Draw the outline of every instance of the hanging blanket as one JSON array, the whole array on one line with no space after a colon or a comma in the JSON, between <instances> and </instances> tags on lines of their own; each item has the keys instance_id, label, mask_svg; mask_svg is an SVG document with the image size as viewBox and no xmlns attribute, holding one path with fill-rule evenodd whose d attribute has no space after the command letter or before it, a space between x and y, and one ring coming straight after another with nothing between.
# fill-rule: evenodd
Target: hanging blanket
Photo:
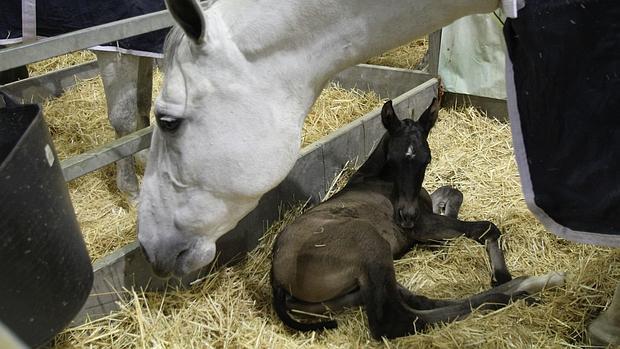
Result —
<instances>
[{"instance_id":1,"label":"hanging blanket","mask_svg":"<svg viewBox=\"0 0 620 349\"><path fill-rule=\"evenodd\" d=\"M613 0L528 0L516 18L507 20L504 31L509 56L507 67L508 100L515 151L525 198L530 210L555 234L574 241L620 247L620 2Z\"/></svg>"},{"instance_id":2,"label":"hanging blanket","mask_svg":"<svg viewBox=\"0 0 620 349\"><path fill-rule=\"evenodd\" d=\"M50 37L81 29L166 9L163 0L37 0L4 0L0 12L0 45L6 45L21 42L22 37ZM98 46L93 49L115 51L149 57L162 57L163 42L168 29L164 29ZM24 17L24 28L22 28L22 13Z\"/></svg>"}]
</instances>

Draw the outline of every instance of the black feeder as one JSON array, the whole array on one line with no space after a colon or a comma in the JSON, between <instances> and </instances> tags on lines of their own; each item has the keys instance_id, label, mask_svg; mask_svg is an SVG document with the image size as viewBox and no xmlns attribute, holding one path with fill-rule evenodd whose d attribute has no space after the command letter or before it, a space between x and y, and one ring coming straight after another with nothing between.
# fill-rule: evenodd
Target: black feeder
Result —
<instances>
[{"instance_id":1,"label":"black feeder","mask_svg":"<svg viewBox=\"0 0 620 349\"><path fill-rule=\"evenodd\" d=\"M57 156L39 106L34 104L17 104L0 90L0 321L27 345L33 347L42 345L69 324L84 304L90 292L93 281L92 265L77 221Z\"/></svg>"}]
</instances>

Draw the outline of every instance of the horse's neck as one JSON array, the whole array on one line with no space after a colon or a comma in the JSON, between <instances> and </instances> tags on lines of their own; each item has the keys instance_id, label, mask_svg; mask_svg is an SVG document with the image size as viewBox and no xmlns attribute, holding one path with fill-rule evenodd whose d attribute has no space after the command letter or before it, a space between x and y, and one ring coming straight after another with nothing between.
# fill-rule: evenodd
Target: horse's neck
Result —
<instances>
[{"instance_id":1,"label":"horse's neck","mask_svg":"<svg viewBox=\"0 0 620 349\"><path fill-rule=\"evenodd\" d=\"M278 69L289 69L293 77L306 77L308 82L318 85L319 89L336 73L352 65L363 62L376 55L434 31L460 17L473 13L490 12L498 6L498 0L390 0L386 1L368 0L291 0L274 3L268 0L229 0L218 2L233 39L249 60L258 60L266 58L277 58L279 64Z\"/></svg>"}]
</instances>

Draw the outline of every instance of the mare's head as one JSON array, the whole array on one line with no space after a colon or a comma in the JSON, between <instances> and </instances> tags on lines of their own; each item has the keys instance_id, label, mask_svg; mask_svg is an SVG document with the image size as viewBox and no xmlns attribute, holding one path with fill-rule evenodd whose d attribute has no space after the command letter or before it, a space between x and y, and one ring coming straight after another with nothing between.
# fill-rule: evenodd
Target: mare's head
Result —
<instances>
[{"instance_id":1,"label":"mare's head","mask_svg":"<svg viewBox=\"0 0 620 349\"><path fill-rule=\"evenodd\" d=\"M384 144L385 163L381 176L386 179L393 183L392 201L394 208L394 218L398 225L404 228L412 229L420 212L419 197L426 169L431 160L431 152L427 141L428 135L437 118L440 103L434 98L432 103L424 112L417 121L410 119L399 120L390 101L384 104L381 115L383 125L387 129L387 133L383 140Z\"/></svg>"},{"instance_id":2,"label":"mare's head","mask_svg":"<svg viewBox=\"0 0 620 349\"><path fill-rule=\"evenodd\" d=\"M183 275L207 265L214 260L216 252L216 239L230 231L249 212L256 206L261 196L281 182L293 166L298 154L300 142L300 122L292 115L304 115L304 109L294 110L290 105L294 100L284 84L276 65L264 61L249 61L232 38L221 7L222 1L216 2L204 13L196 0L167 0L166 4L179 27L171 32L165 43L165 75L163 84L155 105L156 127L153 133L148 162L141 190L138 220L138 239L145 255L158 276Z\"/></svg>"}]
</instances>

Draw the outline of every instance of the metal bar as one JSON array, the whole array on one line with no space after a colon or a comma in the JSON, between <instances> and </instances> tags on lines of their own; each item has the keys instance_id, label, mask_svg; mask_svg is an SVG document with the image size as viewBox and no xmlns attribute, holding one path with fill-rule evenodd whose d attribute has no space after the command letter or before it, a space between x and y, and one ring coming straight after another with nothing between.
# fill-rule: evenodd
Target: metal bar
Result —
<instances>
[{"instance_id":1,"label":"metal bar","mask_svg":"<svg viewBox=\"0 0 620 349\"><path fill-rule=\"evenodd\" d=\"M51 72L46 74L21 80L5 85L0 85L0 90L9 94L25 103L41 103L51 97L58 97L66 90L74 86L78 79L86 79L94 77L100 72L96 61L93 61Z\"/></svg>"},{"instance_id":2,"label":"metal bar","mask_svg":"<svg viewBox=\"0 0 620 349\"><path fill-rule=\"evenodd\" d=\"M53 37L39 40L33 43L29 43L0 50L0 71L6 70L59 55L113 41L169 27L175 23L167 10L160 11L84 29Z\"/></svg>"},{"instance_id":3,"label":"metal bar","mask_svg":"<svg viewBox=\"0 0 620 349\"><path fill-rule=\"evenodd\" d=\"M106 144L101 147L86 152L61 162L61 167L66 181L69 181L105 166L121 159L132 155L143 149L147 149L150 145L153 125Z\"/></svg>"}]
</instances>

